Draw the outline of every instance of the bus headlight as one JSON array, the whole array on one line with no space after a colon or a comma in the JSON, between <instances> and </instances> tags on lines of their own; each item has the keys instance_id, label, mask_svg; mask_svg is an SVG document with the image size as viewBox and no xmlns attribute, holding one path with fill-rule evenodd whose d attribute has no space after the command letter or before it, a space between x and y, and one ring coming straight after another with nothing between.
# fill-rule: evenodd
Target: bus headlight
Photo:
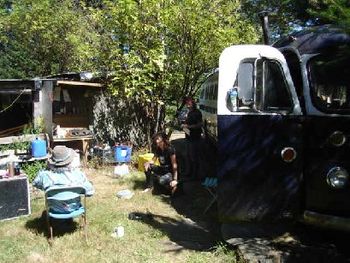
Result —
<instances>
[{"instance_id":1,"label":"bus headlight","mask_svg":"<svg viewBox=\"0 0 350 263\"><path fill-rule=\"evenodd\" d=\"M345 187L348 183L349 177L348 173L344 168L338 167L334 167L330 169L327 174L327 183L333 188L337 189L341 189Z\"/></svg>"},{"instance_id":2,"label":"bus headlight","mask_svg":"<svg viewBox=\"0 0 350 263\"><path fill-rule=\"evenodd\" d=\"M344 145L346 141L346 137L343 132L340 131L336 131L332 133L329 137L329 141L333 146L338 147L339 147Z\"/></svg>"}]
</instances>

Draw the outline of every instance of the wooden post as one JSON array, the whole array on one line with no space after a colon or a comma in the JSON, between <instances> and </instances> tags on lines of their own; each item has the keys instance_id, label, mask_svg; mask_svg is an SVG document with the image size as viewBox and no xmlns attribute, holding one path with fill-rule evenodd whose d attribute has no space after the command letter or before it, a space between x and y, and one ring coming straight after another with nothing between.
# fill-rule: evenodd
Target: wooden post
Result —
<instances>
[{"instance_id":1,"label":"wooden post","mask_svg":"<svg viewBox=\"0 0 350 263\"><path fill-rule=\"evenodd\" d=\"M33 92L38 94L34 97L38 98L33 102L33 116L34 120L38 118L43 118L44 124L44 132L48 134L50 138L51 141L52 139L52 98L53 86L54 80L35 80L42 83L39 85L34 85L39 87Z\"/></svg>"}]
</instances>

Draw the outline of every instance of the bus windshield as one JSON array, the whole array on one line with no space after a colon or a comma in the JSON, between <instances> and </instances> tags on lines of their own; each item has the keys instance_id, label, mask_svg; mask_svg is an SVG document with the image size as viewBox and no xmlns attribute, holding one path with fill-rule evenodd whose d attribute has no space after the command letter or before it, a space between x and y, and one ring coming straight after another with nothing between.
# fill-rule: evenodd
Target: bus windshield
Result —
<instances>
[{"instance_id":1,"label":"bus windshield","mask_svg":"<svg viewBox=\"0 0 350 263\"><path fill-rule=\"evenodd\" d=\"M309 81L310 81L312 101L316 108L326 113L349 114L350 112L350 51L347 47L346 49L335 51L329 54L321 54L314 57L308 62Z\"/></svg>"}]
</instances>

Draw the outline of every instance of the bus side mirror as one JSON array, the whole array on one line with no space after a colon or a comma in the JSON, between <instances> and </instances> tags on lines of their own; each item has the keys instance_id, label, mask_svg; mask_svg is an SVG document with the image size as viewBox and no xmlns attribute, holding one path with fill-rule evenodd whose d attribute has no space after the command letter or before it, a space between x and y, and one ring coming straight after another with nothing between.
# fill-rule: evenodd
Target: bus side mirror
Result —
<instances>
[{"instance_id":1,"label":"bus side mirror","mask_svg":"<svg viewBox=\"0 0 350 263\"><path fill-rule=\"evenodd\" d=\"M230 111L235 112L238 110L238 88L236 87L234 87L228 91L227 96L227 106Z\"/></svg>"}]
</instances>

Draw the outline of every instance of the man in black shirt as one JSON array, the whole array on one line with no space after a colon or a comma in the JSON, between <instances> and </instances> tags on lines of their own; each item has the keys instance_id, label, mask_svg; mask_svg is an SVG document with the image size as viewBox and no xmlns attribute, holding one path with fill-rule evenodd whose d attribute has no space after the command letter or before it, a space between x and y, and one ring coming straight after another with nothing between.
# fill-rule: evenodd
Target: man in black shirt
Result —
<instances>
[{"instance_id":1,"label":"man in black shirt","mask_svg":"<svg viewBox=\"0 0 350 263\"><path fill-rule=\"evenodd\" d=\"M154 187L156 184L162 186L173 194L175 192L178 182L177 162L176 159L175 149L170 143L165 133L161 132L154 135L153 140L154 146L155 146L153 159L149 162L145 163L145 167L146 181L147 187L145 191ZM155 165L155 163L158 159L159 165Z\"/></svg>"},{"instance_id":2,"label":"man in black shirt","mask_svg":"<svg viewBox=\"0 0 350 263\"><path fill-rule=\"evenodd\" d=\"M184 124L181 125L186 134L187 145L188 149L188 156L190 176L193 178L199 178L199 160L201 139L202 127L202 116L201 112L197 109L195 101L191 98L187 98L185 101L186 108L188 106L189 112L186 119Z\"/></svg>"}]
</instances>

